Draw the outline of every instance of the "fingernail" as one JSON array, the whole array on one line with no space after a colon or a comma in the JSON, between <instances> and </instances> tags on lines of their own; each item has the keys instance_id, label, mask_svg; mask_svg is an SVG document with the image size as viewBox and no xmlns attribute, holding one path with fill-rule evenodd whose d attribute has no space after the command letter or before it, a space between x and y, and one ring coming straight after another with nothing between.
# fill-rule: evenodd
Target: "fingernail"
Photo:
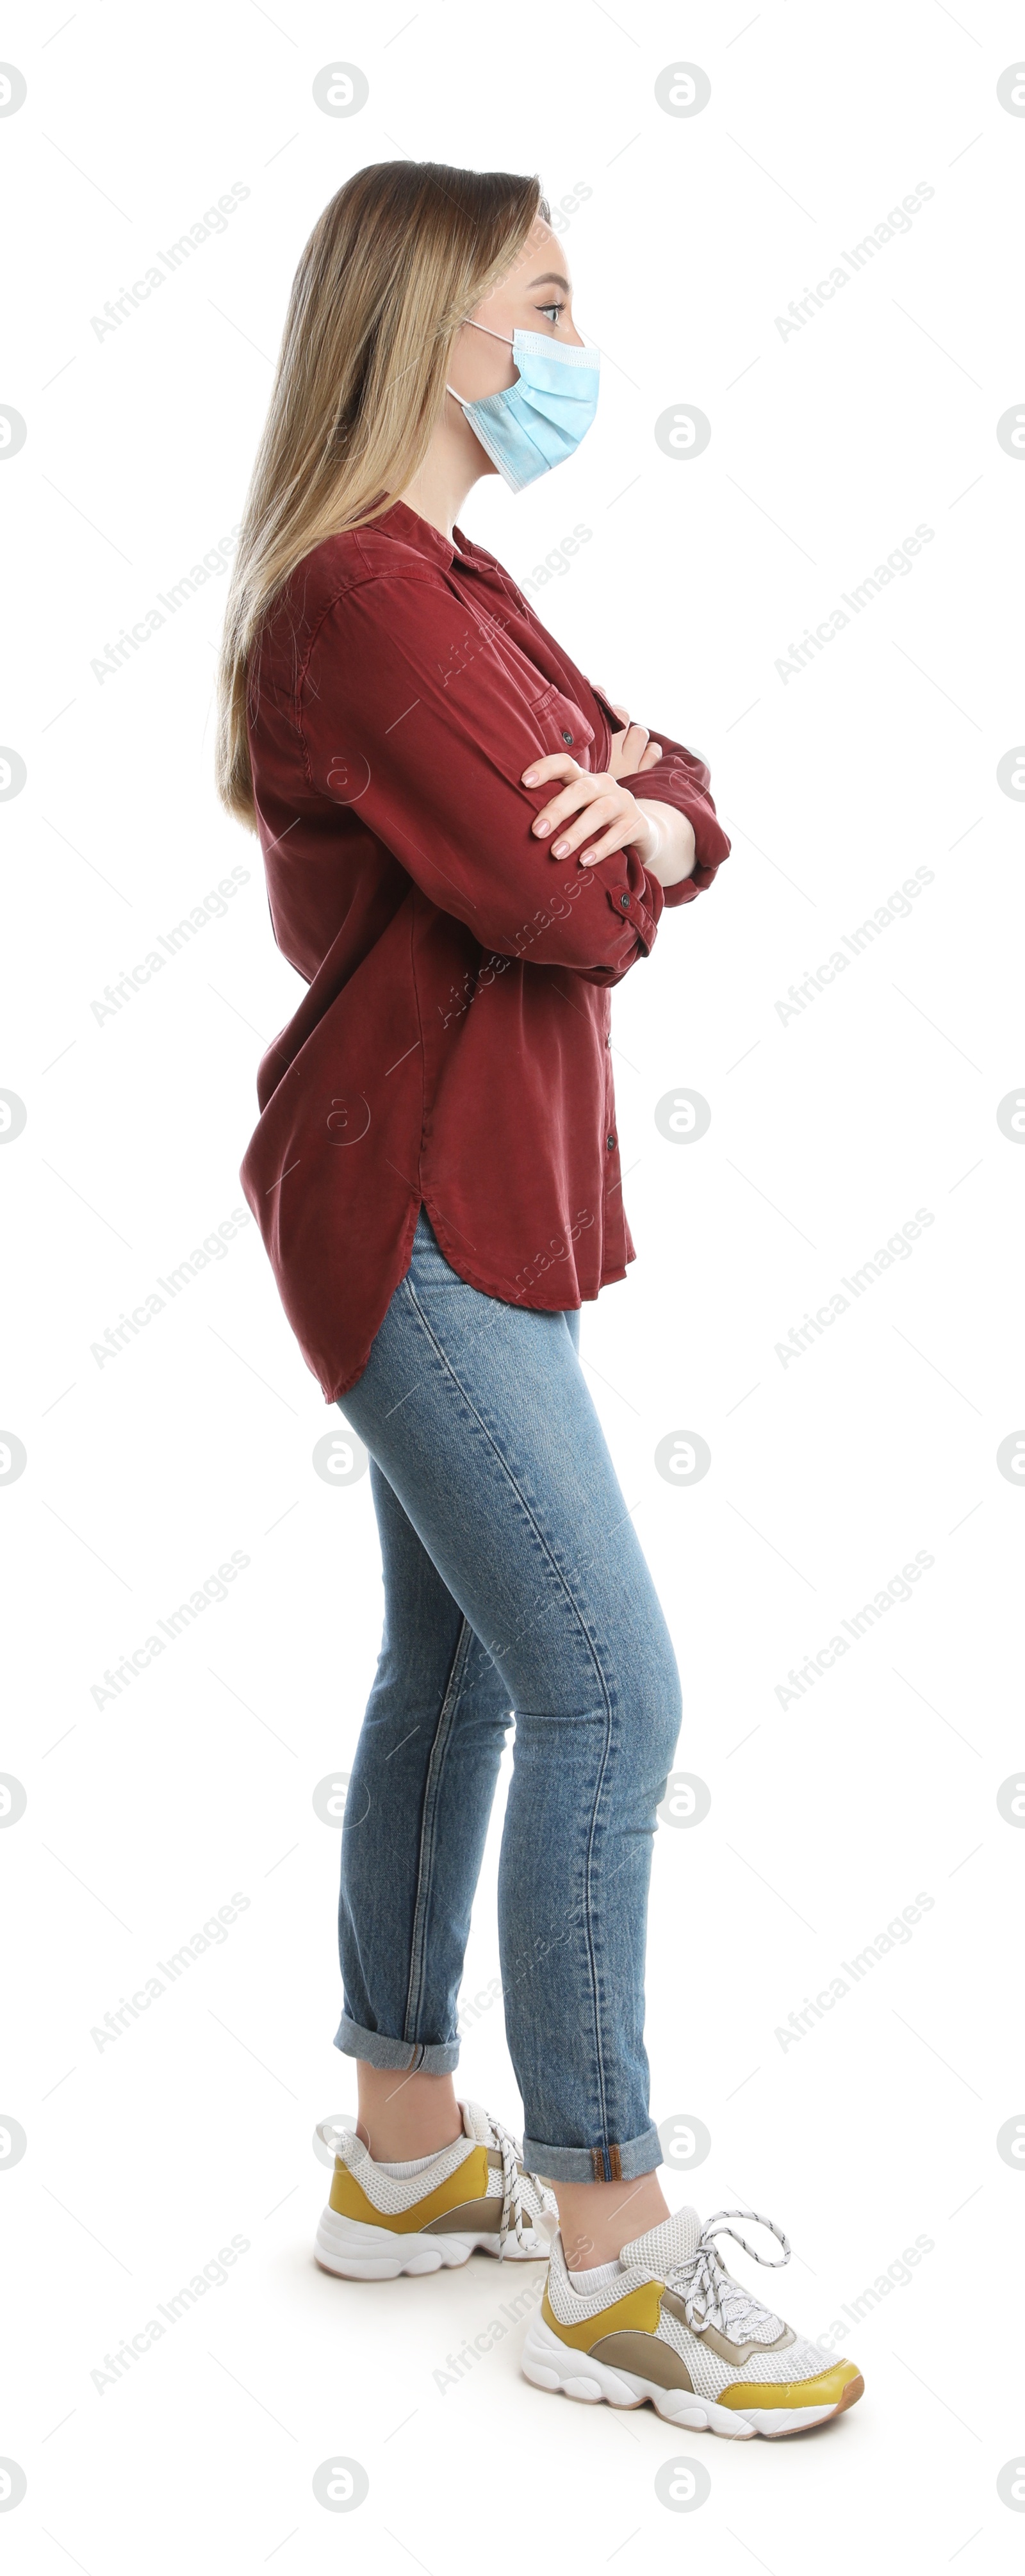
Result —
<instances>
[{"instance_id":1,"label":"fingernail","mask_svg":"<svg viewBox=\"0 0 1025 2576\"><path fill-rule=\"evenodd\" d=\"M531 770L523 774L523 783L530 785L537 783L536 773Z\"/></svg>"},{"instance_id":2,"label":"fingernail","mask_svg":"<svg viewBox=\"0 0 1025 2576\"><path fill-rule=\"evenodd\" d=\"M538 819L534 826L535 831L542 836L548 834L552 827L548 820L542 819Z\"/></svg>"},{"instance_id":3,"label":"fingernail","mask_svg":"<svg viewBox=\"0 0 1025 2576\"><path fill-rule=\"evenodd\" d=\"M569 847L568 841L563 840L553 844L553 854L557 857L564 856Z\"/></svg>"}]
</instances>

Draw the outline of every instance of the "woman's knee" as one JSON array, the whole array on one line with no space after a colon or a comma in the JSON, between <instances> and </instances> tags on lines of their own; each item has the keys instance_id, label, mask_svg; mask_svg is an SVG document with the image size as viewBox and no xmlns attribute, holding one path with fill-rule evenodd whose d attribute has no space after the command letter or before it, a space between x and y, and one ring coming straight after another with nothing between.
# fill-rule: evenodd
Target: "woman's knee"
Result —
<instances>
[{"instance_id":1,"label":"woman's knee","mask_svg":"<svg viewBox=\"0 0 1025 2576\"><path fill-rule=\"evenodd\" d=\"M682 1721L682 1685L678 1666L671 1642L667 1640L667 1652L662 1662L659 1687L656 1696L656 1711L653 1731L656 1739L653 1749L663 1782L668 1774L676 1748Z\"/></svg>"},{"instance_id":2,"label":"woman's knee","mask_svg":"<svg viewBox=\"0 0 1025 2576\"><path fill-rule=\"evenodd\" d=\"M670 1768L682 1721L682 1687L679 1669L671 1638L660 1611L646 1628L642 1652L631 1657L617 1676L617 1695L629 1723L629 1736L638 1755L642 1748L645 1777L663 1784Z\"/></svg>"}]
</instances>

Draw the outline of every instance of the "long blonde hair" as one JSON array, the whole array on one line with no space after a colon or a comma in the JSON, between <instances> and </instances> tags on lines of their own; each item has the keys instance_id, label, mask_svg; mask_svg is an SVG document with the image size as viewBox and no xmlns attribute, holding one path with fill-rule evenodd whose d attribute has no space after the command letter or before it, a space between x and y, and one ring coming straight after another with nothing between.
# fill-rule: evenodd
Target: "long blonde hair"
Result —
<instances>
[{"instance_id":1,"label":"long blonde hair","mask_svg":"<svg viewBox=\"0 0 1025 2576\"><path fill-rule=\"evenodd\" d=\"M434 163L399 161L371 164L348 179L319 216L295 274L266 422L248 492L228 596L218 678L217 791L227 810L256 827L247 728L251 657L263 616L296 565L326 536L372 521L409 484L424 459L442 404L452 342L461 322L493 289L524 247L536 217L551 219L537 176L475 171Z\"/></svg>"}]
</instances>

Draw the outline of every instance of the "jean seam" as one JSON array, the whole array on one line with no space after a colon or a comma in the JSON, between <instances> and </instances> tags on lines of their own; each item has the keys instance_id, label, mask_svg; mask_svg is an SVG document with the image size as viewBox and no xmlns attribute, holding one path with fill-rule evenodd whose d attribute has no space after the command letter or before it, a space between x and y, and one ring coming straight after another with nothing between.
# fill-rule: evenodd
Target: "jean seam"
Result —
<instances>
[{"instance_id":1,"label":"jean seam","mask_svg":"<svg viewBox=\"0 0 1025 2576\"><path fill-rule=\"evenodd\" d=\"M404 2035L418 2050L425 2044L413 2037L422 2001L425 1959L425 1920L430 1899L436 1843L436 1825L441 1772L452 1731L474 1632L463 1614L439 1712L427 1768L418 1860Z\"/></svg>"},{"instance_id":2,"label":"jean seam","mask_svg":"<svg viewBox=\"0 0 1025 2576\"><path fill-rule=\"evenodd\" d=\"M605 2139L608 2126L599 1984L591 1921L591 1857L602 1789L604 1785L611 1740L612 1714L607 1683L595 1643L530 1506L469 1393L437 1337L413 1284L409 1271L402 1284L441 1363L473 1413L479 1427L510 1484L549 1565L585 1636L601 1691L606 1720L604 1744L589 1825L584 1879L585 1937L591 1990L601 2134Z\"/></svg>"},{"instance_id":3,"label":"jean seam","mask_svg":"<svg viewBox=\"0 0 1025 2576\"><path fill-rule=\"evenodd\" d=\"M591 1926L591 1875L598 1816L611 1747L612 1715L603 1676L602 1683L606 1709L605 1740L589 1827L585 1873L587 1944L594 2006L599 2089L601 2104L601 2128L604 2162L604 2144L608 2137L608 2114L604 2078L603 2051L601 2041L602 2017L597 1966Z\"/></svg>"}]
</instances>

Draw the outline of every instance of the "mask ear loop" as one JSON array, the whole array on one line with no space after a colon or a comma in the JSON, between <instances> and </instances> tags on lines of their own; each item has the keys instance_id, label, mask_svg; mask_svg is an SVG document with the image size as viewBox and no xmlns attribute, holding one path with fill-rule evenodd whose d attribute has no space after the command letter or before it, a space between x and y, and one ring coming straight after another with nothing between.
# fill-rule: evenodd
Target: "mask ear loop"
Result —
<instances>
[{"instance_id":1,"label":"mask ear loop","mask_svg":"<svg viewBox=\"0 0 1025 2576\"><path fill-rule=\"evenodd\" d=\"M474 321L471 317L467 317L468 327L473 327L487 332L489 336L493 336L502 340L507 346L513 346L513 340L506 335L497 333L491 330L489 326L484 326Z\"/></svg>"},{"instance_id":2,"label":"mask ear loop","mask_svg":"<svg viewBox=\"0 0 1025 2576\"><path fill-rule=\"evenodd\" d=\"M494 336L512 349L514 342L505 335L499 334L490 330L490 326L483 326L473 321L471 317L465 317L464 327L474 327L487 332L489 336ZM465 405L464 398L459 397L453 388L446 382L445 390L450 393L465 411Z\"/></svg>"}]
</instances>

